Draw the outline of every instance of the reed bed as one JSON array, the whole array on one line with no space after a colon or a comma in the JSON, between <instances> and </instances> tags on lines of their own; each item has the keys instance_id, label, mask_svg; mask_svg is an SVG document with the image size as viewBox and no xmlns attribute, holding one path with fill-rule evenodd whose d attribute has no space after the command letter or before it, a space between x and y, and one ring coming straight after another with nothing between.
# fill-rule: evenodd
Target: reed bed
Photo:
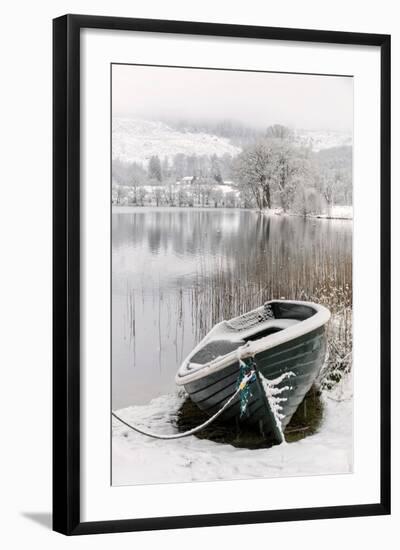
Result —
<instances>
[{"instance_id":1,"label":"reed bed","mask_svg":"<svg viewBox=\"0 0 400 550\"><path fill-rule=\"evenodd\" d=\"M259 306L269 300L278 298L311 301L324 305L331 311L332 316L327 328L327 337L328 343L326 363L319 379L322 388L330 389L341 380L342 376L350 372L352 363L352 269L351 258L335 259L328 255L323 261L299 261L295 258L289 268L283 268L282 264L259 260L252 263L238 261L234 267L221 261L218 266L211 271L204 266L204 271L198 277L198 283L188 290L191 307L193 328L197 341L201 340L216 323L242 314Z\"/></svg>"}]
</instances>

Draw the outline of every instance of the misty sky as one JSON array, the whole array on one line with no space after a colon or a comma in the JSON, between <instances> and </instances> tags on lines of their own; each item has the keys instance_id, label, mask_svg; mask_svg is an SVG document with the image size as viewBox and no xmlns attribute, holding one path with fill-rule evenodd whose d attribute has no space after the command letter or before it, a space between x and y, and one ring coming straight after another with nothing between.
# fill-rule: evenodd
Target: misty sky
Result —
<instances>
[{"instance_id":1,"label":"misty sky","mask_svg":"<svg viewBox=\"0 0 400 550\"><path fill-rule=\"evenodd\" d=\"M112 100L113 115L126 115L140 118L163 119L217 120L232 119L250 126L261 127L278 123L302 129L352 131L353 123L353 79L349 77L319 76L290 74L244 72L160 67L148 67L128 65L113 65L112 74Z\"/></svg>"}]
</instances>

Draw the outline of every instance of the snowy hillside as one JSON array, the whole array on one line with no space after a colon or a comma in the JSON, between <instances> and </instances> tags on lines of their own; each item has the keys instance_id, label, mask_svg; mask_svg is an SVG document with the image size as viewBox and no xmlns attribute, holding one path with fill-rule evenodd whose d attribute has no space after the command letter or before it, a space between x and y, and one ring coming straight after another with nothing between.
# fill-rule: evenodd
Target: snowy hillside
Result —
<instances>
[{"instance_id":1,"label":"snowy hillside","mask_svg":"<svg viewBox=\"0 0 400 550\"><path fill-rule=\"evenodd\" d=\"M352 132L325 131L321 131L298 129L300 130L294 130L295 138L296 142L300 145L309 146L315 151L336 147L345 146L352 146Z\"/></svg>"},{"instance_id":2,"label":"snowy hillside","mask_svg":"<svg viewBox=\"0 0 400 550\"><path fill-rule=\"evenodd\" d=\"M176 154L181 153L188 155L194 154L198 155L214 155L221 156L227 153L233 156L240 152L239 148L231 144L228 139L205 133L198 133L178 131L161 122L149 121L127 118L114 117L112 131L112 151L113 159L142 163L146 164L152 155L157 155L161 158L172 157Z\"/></svg>"}]
</instances>

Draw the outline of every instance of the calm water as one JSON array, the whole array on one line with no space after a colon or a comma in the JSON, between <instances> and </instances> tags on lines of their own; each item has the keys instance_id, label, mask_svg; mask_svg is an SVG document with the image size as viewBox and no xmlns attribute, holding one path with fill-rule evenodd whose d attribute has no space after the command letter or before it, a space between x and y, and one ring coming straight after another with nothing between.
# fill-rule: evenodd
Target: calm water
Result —
<instances>
[{"instance_id":1,"label":"calm water","mask_svg":"<svg viewBox=\"0 0 400 550\"><path fill-rule=\"evenodd\" d=\"M334 290L339 287L351 289L352 221L328 220L306 220L297 217L263 216L251 211L226 209L127 208L113 211L112 220L112 384L113 408L146 403L152 398L175 389L174 376L182 360L215 323L242 313L272 298L302 299L316 299L333 308Z\"/></svg>"}]
</instances>

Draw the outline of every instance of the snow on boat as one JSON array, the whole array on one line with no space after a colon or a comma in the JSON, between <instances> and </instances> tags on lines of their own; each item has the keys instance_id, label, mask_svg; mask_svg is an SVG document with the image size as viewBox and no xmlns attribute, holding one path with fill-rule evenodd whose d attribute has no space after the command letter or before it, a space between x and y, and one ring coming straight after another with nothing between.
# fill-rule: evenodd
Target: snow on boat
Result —
<instances>
[{"instance_id":1,"label":"snow on boat","mask_svg":"<svg viewBox=\"0 0 400 550\"><path fill-rule=\"evenodd\" d=\"M241 422L258 424L261 432L278 443L283 441L283 431L315 380L325 360L326 350L325 326L331 316L328 309L315 303L283 300L273 300L241 316L217 324L194 349L181 365L176 376L176 384L184 387L192 400L202 410L211 415L217 412L237 390L239 375L244 365L255 370L256 376L250 386L251 393L245 413L241 415L240 396L236 397L223 413L222 418L227 420L236 418Z\"/></svg>"}]
</instances>

